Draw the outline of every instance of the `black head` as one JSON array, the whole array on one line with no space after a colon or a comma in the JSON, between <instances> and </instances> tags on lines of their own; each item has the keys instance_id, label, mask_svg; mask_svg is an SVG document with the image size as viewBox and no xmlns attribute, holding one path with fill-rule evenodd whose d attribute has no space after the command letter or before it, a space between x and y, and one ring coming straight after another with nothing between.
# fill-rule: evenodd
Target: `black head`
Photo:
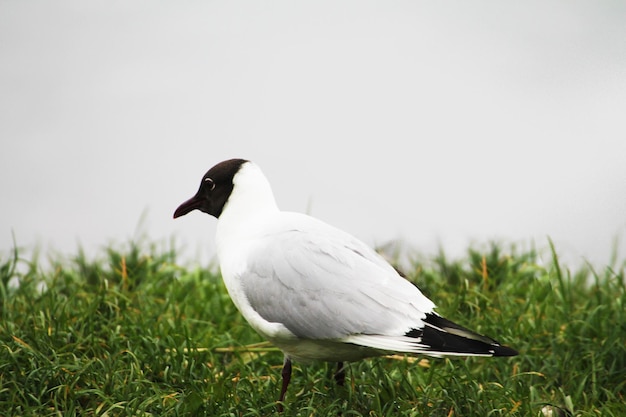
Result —
<instances>
[{"instance_id":1,"label":"black head","mask_svg":"<svg viewBox=\"0 0 626 417\"><path fill-rule=\"evenodd\" d=\"M195 196L181 204L176 210L173 217L177 218L197 209L218 218L222 212L223 208L227 201L233 189L233 179L242 165L249 161L242 159L233 159L221 162L210 169L203 177L198 191Z\"/></svg>"}]
</instances>

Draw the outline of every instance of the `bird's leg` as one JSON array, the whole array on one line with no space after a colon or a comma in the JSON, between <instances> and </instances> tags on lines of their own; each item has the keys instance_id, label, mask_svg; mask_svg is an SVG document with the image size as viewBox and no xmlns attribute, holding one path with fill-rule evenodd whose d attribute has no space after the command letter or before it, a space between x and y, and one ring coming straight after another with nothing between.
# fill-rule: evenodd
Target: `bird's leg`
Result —
<instances>
[{"instance_id":1,"label":"bird's leg","mask_svg":"<svg viewBox=\"0 0 626 417\"><path fill-rule=\"evenodd\" d=\"M343 386L345 381L345 370L344 363L342 362L338 362L337 365L337 370L335 374L334 373L334 378L338 386Z\"/></svg>"},{"instance_id":2,"label":"bird's leg","mask_svg":"<svg viewBox=\"0 0 626 417\"><path fill-rule=\"evenodd\" d=\"M279 398L278 411L281 412L283 411L283 404L288 386L290 381L292 369L292 365L291 361L289 357L285 356L284 363L281 374L282 374L282 386L280 396Z\"/></svg>"}]
</instances>

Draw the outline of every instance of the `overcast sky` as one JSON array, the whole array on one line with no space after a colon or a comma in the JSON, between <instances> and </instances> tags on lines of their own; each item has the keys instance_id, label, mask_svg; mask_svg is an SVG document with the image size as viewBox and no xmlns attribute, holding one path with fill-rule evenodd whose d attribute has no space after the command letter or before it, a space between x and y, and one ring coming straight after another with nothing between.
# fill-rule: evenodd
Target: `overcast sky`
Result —
<instances>
[{"instance_id":1,"label":"overcast sky","mask_svg":"<svg viewBox=\"0 0 626 417\"><path fill-rule=\"evenodd\" d=\"M620 253L626 253L626 2L620 1L307 1L219 1L191 0L183 2L125 1L36 1L0 0L0 185L1 192L0 253L11 249L13 232L19 245L74 254L79 243L93 253L111 242L125 242L141 229L156 241L175 236L193 258L205 262L213 257L215 220L198 212L173 221L173 210L196 191L202 175L216 162L236 156L254 160L267 173L282 209L308 212L375 245L401 238L412 251L428 255L442 248L457 256L472 242L480 244L496 239L544 248L550 235L561 254L575 261L587 259L600 266L609 260L614 237L621 237Z\"/></svg>"}]
</instances>

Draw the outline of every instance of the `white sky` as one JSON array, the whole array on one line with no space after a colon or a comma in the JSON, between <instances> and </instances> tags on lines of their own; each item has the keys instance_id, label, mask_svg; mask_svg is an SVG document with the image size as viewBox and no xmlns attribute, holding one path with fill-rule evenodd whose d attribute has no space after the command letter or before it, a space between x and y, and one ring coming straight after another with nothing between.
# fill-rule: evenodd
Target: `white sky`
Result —
<instances>
[{"instance_id":1,"label":"white sky","mask_svg":"<svg viewBox=\"0 0 626 417\"><path fill-rule=\"evenodd\" d=\"M601 265L608 261L615 236L621 238L620 253L626 256L626 3L621 1L441 1L203 1L167 2L141 1L36 1L0 0L0 183L1 194L0 253L12 247L12 231L19 245L74 254L79 243L92 251L111 242L124 242L135 234L139 224L156 241L173 236L203 263L212 257L215 220L199 212L172 221L173 209L194 193L204 172L221 160L237 156L252 159L265 169L282 209L306 211L375 245L399 238L418 253L434 254L440 244L453 255L461 255L470 242L484 243L494 238L544 248L550 235L561 253L573 261L586 259Z\"/></svg>"}]
</instances>

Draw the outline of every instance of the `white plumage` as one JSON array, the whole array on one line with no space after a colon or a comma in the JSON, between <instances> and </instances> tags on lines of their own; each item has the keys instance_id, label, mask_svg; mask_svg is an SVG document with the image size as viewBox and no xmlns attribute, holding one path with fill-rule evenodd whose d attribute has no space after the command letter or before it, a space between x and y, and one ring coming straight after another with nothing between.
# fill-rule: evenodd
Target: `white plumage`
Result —
<instances>
[{"instance_id":1,"label":"white plumage","mask_svg":"<svg viewBox=\"0 0 626 417\"><path fill-rule=\"evenodd\" d=\"M291 370L291 359L343 362L394 352L437 356L448 355L511 356L518 353L487 337L476 334L441 317L434 312L435 305L371 248L349 234L304 214L279 211L269 183L259 168L248 160L235 159L222 162L207 172L196 195L178 208L173 217L179 217L197 208L218 218L216 241L222 275L231 298L251 326L285 353L284 383L279 401L283 401Z\"/></svg>"}]
</instances>

